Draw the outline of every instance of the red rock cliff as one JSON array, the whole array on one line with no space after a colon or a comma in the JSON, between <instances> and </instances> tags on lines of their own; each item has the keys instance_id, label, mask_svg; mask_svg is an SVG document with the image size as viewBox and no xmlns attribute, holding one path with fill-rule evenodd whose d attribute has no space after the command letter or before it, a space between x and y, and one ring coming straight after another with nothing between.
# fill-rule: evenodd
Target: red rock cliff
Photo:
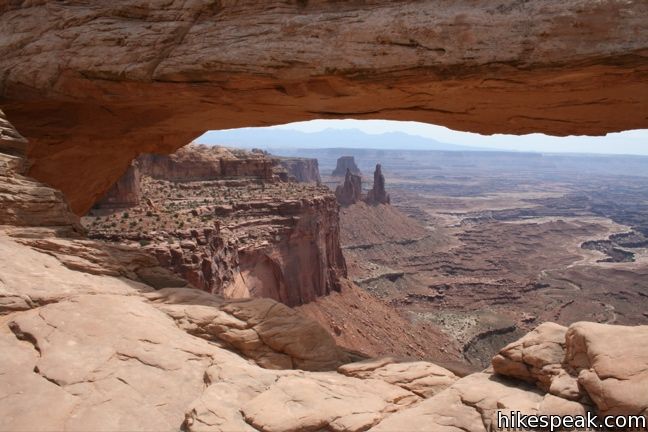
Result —
<instances>
[{"instance_id":1,"label":"red rock cliff","mask_svg":"<svg viewBox=\"0 0 648 432\"><path fill-rule=\"evenodd\" d=\"M139 204L141 198L140 181L140 173L139 164L134 160L126 171L112 187L108 191L94 207L97 208L125 208L134 206Z\"/></svg>"},{"instance_id":2,"label":"red rock cliff","mask_svg":"<svg viewBox=\"0 0 648 432\"><path fill-rule=\"evenodd\" d=\"M340 290L340 278L346 277L347 271L340 244L338 206L332 194L323 194L314 198L287 201L279 204L276 208L277 212L271 212L267 215L280 214L283 220L275 220L276 235L272 241L257 241L247 245L239 250L242 280L252 296L269 297L291 306L305 304L331 292ZM263 209L256 210L265 213Z\"/></svg>"},{"instance_id":3,"label":"red rock cliff","mask_svg":"<svg viewBox=\"0 0 648 432\"><path fill-rule=\"evenodd\" d=\"M361 177L358 175L352 174L351 170L347 168L344 183L336 187L335 194L336 198L339 204L343 206L346 206L354 204L361 200L362 196L362 188Z\"/></svg>"},{"instance_id":4,"label":"red rock cliff","mask_svg":"<svg viewBox=\"0 0 648 432\"><path fill-rule=\"evenodd\" d=\"M141 155L137 159L142 173L153 178L179 182L214 180L229 177L254 177L268 180L272 179L272 167L274 163L272 159L262 154L214 146L191 144L170 155L152 154Z\"/></svg>"},{"instance_id":5,"label":"red rock cliff","mask_svg":"<svg viewBox=\"0 0 648 432\"><path fill-rule=\"evenodd\" d=\"M285 169L288 176L294 178L297 182L317 183L321 182L318 161L317 159L309 158L287 157L282 157L278 159L277 157L279 165Z\"/></svg>"},{"instance_id":6,"label":"red rock cliff","mask_svg":"<svg viewBox=\"0 0 648 432\"><path fill-rule=\"evenodd\" d=\"M139 159L138 164L144 162L143 176L137 187L141 189L142 200L123 212L108 214L104 211L93 211L84 221L92 237L123 243L139 243L152 251L161 264L203 290L229 297L269 297L290 305L300 305L340 288L340 277L346 277L346 267L339 242L339 225L338 206L332 193L326 187L290 182L281 183L267 177L267 169L274 161L260 153L218 148L209 149L199 146L188 146L175 156L147 155Z\"/></svg>"}]
</instances>

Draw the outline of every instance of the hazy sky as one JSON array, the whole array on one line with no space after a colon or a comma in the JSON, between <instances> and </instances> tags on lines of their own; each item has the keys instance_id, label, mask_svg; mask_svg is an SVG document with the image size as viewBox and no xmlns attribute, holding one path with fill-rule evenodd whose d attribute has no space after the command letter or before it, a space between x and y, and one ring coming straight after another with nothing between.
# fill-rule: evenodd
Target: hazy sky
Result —
<instances>
[{"instance_id":1,"label":"hazy sky","mask_svg":"<svg viewBox=\"0 0 648 432\"><path fill-rule=\"evenodd\" d=\"M273 128L291 129L307 132L317 132L328 128L345 129L358 129L368 133L376 134L395 131L432 138L438 141L454 144L509 150L546 152L596 153L648 155L648 130L635 130L609 134L603 137L574 136L564 137L555 137L542 134L532 134L520 136L512 135L498 135L486 136L473 133L455 131L444 127L424 123L380 120L314 120L277 126Z\"/></svg>"}]
</instances>

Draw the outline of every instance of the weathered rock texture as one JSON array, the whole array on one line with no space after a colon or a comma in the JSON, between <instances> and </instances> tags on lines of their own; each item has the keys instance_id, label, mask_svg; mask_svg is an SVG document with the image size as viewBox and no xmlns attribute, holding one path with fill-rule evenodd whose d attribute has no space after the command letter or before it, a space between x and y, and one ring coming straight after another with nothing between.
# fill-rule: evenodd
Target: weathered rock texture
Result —
<instances>
[{"instance_id":1,"label":"weathered rock texture","mask_svg":"<svg viewBox=\"0 0 648 432\"><path fill-rule=\"evenodd\" d=\"M314 183L320 183L321 180L318 163L318 159L308 158L286 157L280 157L282 158L277 158L279 165L285 169L289 177L294 179L299 182Z\"/></svg>"},{"instance_id":2,"label":"weathered rock texture","mask_svg":"<svg viewBox=\"0 0 648 432\"><path fill-rule=\"evenodd\" d=\"M400 362L390 358L378 358L344 365L338 368L338 372L345 375L365 379L380 379L408 390L424 398L428 398L444 390L457 381L458 377L448 370L434 364L426 362Z\"/></svg>"},{"instance_id":3,"label":"weathered rock texture","mask_svg":"<svg viewBox=\"0 0 648 432\"><path fill-rule=\"evenodd\" d=\"M141 190L142 202L119 213L96 209L84 221L91 237L125 244L138 242L158 258L159 263L201 289L230 298L249 297L269 297L289 305L301 305L340 288L340 279L346 276L346 267L339 242L339 225L338 206L329 190L321 186L293 183L276 183L272 173L273 159L262 153L231 149L190 145L181 150L179 155L147 155L137 159L144 176L138 186Z\"/></svg>"},{"instance_id":4,"label":"weathered rock texture","mask_svg":"<svg viewBox=\"0 0 648 432\"><path fill-rule=\"evenodd\" d=\"M543 323L522 338L508 345L499 352L492 360L493 369L497 374L516 378L536 385L544 391L566 399L575 400L582 399L584 395L579 388L574 371L563 364L565 356L565 339L567 328L554 323Z\"/></svg>"},{"instance_id":5,"label":"weathered rock texture","mask_svg":"<svg viewBox=\"0 0 648 432\"><path fill-rule=\"evenodd\" d=\"M424 1L420 2L373 0L363 5L322 1L214 3L206 0L184 3L145 4L132 0L124 2L54 3L5 3L0 10L0 102L11 123L30 141L31 174L65 192L75 213L84 213L113 183L138 153L172 152L208 129L274 124L316 118L374 118L423 121L461 130L485 133L595 134L647 127L647 33L648 5L640 1L547 0L515 3L499 0Z\"/></svg>"},{"instance_id":6,"label":"weathered rock texture","mask_svg":"<svg viewBox=\"0 0 648 432\"><path fill-rule=\"evenodd\" d=\"M25 156L27 145L27 140L18 133L15 129L8 121L2 110L0 108L0 153L19 156Z\"/></svg>"},{"instance_id":7,"label":"weathered rock texture","mask_svg":"<svg viewBox=\"0 0 648 432\"><path fill-rule=\"evenodd\" d=\"M138 205L141 199L140 176L140 171L138 161L133 161L126 171L112 187L108 191L94 206L96 208L126 208Z\"/></svg>"},{"instance_id":8,"label":"weathered rock texture","mask_svg":"<svg viewBox=\"0 0 648 432\"><path fill-rule=\"evenodd\" d=\"M201 181L240 177L252 177L270 181L273 174L272 168L274 163L272 159L263 154L241 150L222 147L194 144L190 144L169 155L145 154L137 158L141 173L153 178L177 182Z\"/></svg>"},{"instance_id":9,"label":"weathered rock texture","mask_svg":"<svg viewBox=\"0 0 648 432\"><path fill-rule=\"evenodd\" d=\"M534 383L542 390L560 398L595 406L597 411L604 415L648 415L648 398L644 389L648 382L646 367L648 363L648 350L645 343L648 339L648 326L625 327L586 322L578 322L567 328L551 323L544 323L521 339L505 347L493 360L493 368L496 373Z\"/></svg>"},{"instance_id":10,"label":"weathered rock texture","mask_svg":"<svg viewBox=\"0 0 648 432\"><path fill-rule=\"evenodd\" d=\"M346 176L347 171L350 171L352 174L360 176L361 173L355 162L354 156L343 156L338 158L336 166L332 173L333 176Z\"/></svg>"},{"instance_id":11,"label":"weathered rock texture","mask_svg":"<svg viewBox=\"0 0 648 432\"><path fill-rule=\"evenodd\" d=\"M64 229L74 227L79 228L78 217L70 213L69 208L61 192L24 175L25 167L25 160L19 157L0 152L0 225L27 226L52 226Z\"/></svg>"},{"instance_id":12,"label":"weathered rock texture","mask_svg":"<svg viewBox=\"0 0 648 432\"><path fill-rule=\"evenodd\" d=\"M347 168L344 183L336 187L335 194L338 203L343 206L348 206L356 203L360 201L362 197L362 189L361 178L359 175L353 174L349 168Z\"/></svg>"},{"instance_id":13,"label":"weathered rock texture","mask_svg":"<svg viewBox=\"0 0 648 432\"><path fill-rule=\"evenodd\" d=\"M605 415L642 415L648 417L648 366L648 326L611 326L587 322L580 322L569 327L566 337L566 363L578 373L578 384L594 402L601 413Z\"/></svg>"},{"instance_id":14,"label":"weathered rock texture","mask_svg":"<svg viewBox=\"0 0 648 432\"><path fill-rule=\"evenodd\" d=\"M386 204L390 204L390 197L387 193L385 189L385 178L382 172L381 165L377 163L374 173L374 182L371 190L368 191L366 199L366 202L371 205Z\"/></svg>"}]
</instances>

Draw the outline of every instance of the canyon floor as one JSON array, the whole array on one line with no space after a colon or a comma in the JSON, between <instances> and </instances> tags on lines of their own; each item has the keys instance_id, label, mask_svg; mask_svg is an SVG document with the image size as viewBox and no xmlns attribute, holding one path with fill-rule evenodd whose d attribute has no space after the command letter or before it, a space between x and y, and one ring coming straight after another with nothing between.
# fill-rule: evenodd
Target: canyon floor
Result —
<instances>
[{"instance_id":1,"label":"canyon floor","mask_svg":"<svg viewBox=\"0 0 648 432\"><path fill-rule=\"evenodd\" d=\"M370 151L372 150L303 150L302 155L319 158L324 182L334 189L343 179L331 176L337 155L353 154L363 174L363 188L370 188L374 163L382 163L392 201L392 206L371 206L361 203L341 208L341 241L351 278L368 292L399 310L413 322L425 322L437 327L460 346L465 360L476 366L486 366L494 352L542 322L551 321L566 325L583 320L613 324L635 325L648 324L648 157L557 156L517 153Z\"/></svg>"}]
</instances>

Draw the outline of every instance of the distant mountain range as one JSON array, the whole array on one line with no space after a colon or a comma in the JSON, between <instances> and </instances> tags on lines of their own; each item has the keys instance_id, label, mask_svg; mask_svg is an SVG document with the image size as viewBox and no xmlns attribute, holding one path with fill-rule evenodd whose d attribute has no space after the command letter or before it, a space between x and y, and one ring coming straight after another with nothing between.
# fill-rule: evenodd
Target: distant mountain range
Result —
<instances>
[{"instance_id":1,"label":"distant mountain range","mask_svg":"<svg viewBox=\"0 0 648 432\"><path fill-rule=\"evenodd\" d=\"M404 150L477 151L489 151L493 149L458 145L440 142L430 138L398 132L393 132L378 134L369 134L357 129L327 129L317 132L304 132L295 130L271 128L243 128L237 129L214 131L209 131L195 141L200 143L245 148L259 148L265 150L295 148L323 148L372 149L385 150L389 149Z\"/></svg>"}]
</instances>

